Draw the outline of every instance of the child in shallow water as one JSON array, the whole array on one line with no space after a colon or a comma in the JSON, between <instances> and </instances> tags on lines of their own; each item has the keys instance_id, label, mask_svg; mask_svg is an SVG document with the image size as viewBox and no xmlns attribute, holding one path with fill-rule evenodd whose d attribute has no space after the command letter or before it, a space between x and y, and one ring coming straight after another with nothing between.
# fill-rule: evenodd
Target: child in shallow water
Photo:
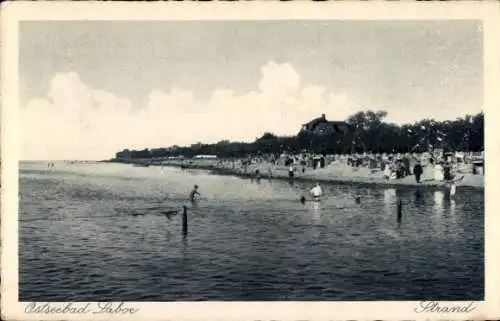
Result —
<instances>
[{"instance_id":1,"label":"child in shallow water","mask_svg":"<svg viewBox=\"0 0 500 321\"><path fill-rule=\"evenodd\" d=\"M198 198L196 197L201 195L200 194L198 191L198 185L194 185L194 187L190 194L190 200L192 201L194 201Z\"/></svg>"}]
</instances>

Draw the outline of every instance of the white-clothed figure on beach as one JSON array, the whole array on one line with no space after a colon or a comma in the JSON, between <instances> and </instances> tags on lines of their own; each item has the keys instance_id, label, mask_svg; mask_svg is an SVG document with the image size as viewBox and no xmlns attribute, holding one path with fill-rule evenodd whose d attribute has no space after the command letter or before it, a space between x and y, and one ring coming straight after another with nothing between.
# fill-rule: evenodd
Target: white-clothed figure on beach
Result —
<instances>
[{"instance_id":1,"label":"white-clothed figure on beach","mask_svg":"<svg viewBox=\"0 0 500 321\"><path fill-rule=\"evenodd\" d=\"M391 171L392 172L389 164L386 164L384 170L384 177L388 179L389 179L391 175Z\"/></svg>"},{"instance_id":2,"label":"white-clothed figure on beach","mask_svg":"<svg viewBox=\"0 0 500 321\"><path fill-rule=\"evenodd\" d=\"M312 188L310 192L311 192L312 196L316 199L321 197L322 195L322 190L318 182L315 187Z\"/></svg>"},{"instance_id":3,"label":"white-clothed figure on beach","mask_svg":"<svg viewBox=\"0 0 500 321\"><path fill-rule=\"evenodd\" d=\"M440 164L436 164L434 168L434 180L439 181L443 181L444 179L444 170L442 165Z\"/></svg>"}]
</instances>

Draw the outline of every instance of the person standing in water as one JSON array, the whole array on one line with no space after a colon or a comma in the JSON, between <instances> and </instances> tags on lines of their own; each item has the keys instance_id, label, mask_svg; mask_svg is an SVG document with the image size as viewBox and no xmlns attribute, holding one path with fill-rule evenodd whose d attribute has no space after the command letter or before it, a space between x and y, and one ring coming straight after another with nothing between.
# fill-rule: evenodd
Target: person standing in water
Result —
<instances>
[{"instance_id":1,"label":"person standing in water","mask_svg":"<svg viewBox=\"0 0 500 321\"><path fill-rule=\"evenodd\" d=\"M455 182L452 182L450 185L450 197L453 198L455 196L456 192L456 186Z\"/></svg>"},{"instance_id":2,"label":"person standing in water","mask_svg":"<svg viewBox=\"0 0 500 321\"><path fill-rule=\"evenodd\" d=\"M295 171L293 164L290 164L288 171L290 181L291 180L293 180L294 176L294 169Z\"/></svg>"},{"instance_id":3,"label":"person standing in water","mask_svg":"<svg viewBox=\"0 0 500 321\"><path fill-rule=\"evenodd\" d=\"M319 200L322 195L322 191L321 187L319 183L317 183L316 186L311 189L310 193L312 194L313 198L315 201L319 201Z\"/></svg>"},{"instance_id":4,"label":"person standing in water","mask_svg":"<svg viewBox=\"0 0 500 321\"><path fill-rule=\"evenodd\" d=\"M417 183L420 183L420 178L423 172L422 165L421 167L420 161L417 161L417 162L414 167L413 171L415 178L415 179Z\"/></svg>"},{"instance_id":5,"label":"person standing in water","mask_svg":"<svg viewBox=\"0 0 500 321\"><path fill-rule=\"evenodd\" d=\"M199 189L198 185L194 185L194 187L190 194L190 199L192 202L196 201L197 196L200 196L200 193L198 191L198 187Z\"/></svg>"}]
</instances>

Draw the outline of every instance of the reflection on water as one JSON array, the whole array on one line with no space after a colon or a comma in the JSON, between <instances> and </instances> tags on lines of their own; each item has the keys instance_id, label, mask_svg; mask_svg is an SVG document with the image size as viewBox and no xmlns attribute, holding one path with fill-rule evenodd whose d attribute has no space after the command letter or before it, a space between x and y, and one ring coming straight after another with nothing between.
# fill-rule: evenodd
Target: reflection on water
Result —
<instances>
[{"instance_id":1,"label":"reflection on water","mask_svg":"<svg viewBox=\"0 0 500 321\"><path fill-rule=\"evenodd\" d=\"M307 215L304 217L310 217L312 220L312 222L317 223L321 221L321 204L320 202L312 201L307 201L303 204L304 212Z\"/></svg>"},{"instance_id":2,"label":"reflection on water","mask_svg":"<svg viewBox=\"0 0 500 321\"><path fill-rule=\"evenodd\" d=\"M385 189L352 185L323 185L325 197L321 202L300 202L300 196L307 195L311 187L309 183L261 180L260 184L236 177L208 175L205 171L183 171L178 169L104 164L72 165L57 164L49 173L43 166L22 164L20 178L21 200L19 288L21 300L43 301L60 300L330 300L480 300L483 296L483 192L462 190L450 201L443 191L422 190L417 202L414 188ZM183 204L188 206L189 230L187 240L182 238L182 214L167 218L161 211L181 209ZM194 184L200 185L201 200L195 204L188 203L188 195ZM396 197L403 201L402 224L398 230L396 219ZM362 196L359 204L354 201L356 195Z\"/></svg>"},{"instance_id":3,"label":"reflection on water","mask_svg":"<svg viewBox=\"0 0 500 321\"><path fill-rule=\"evenodd\" d=\"M388 216L391 216L395 214L395 206L397 199L396 194L397 196L396 189L392 188L388 188L384 190L384 204L385 214L386 212Z\"/></svg>"},{"instance_id":4,"label":"reflection on water","mask_svg":"<svg viewBox=\"0 0 500 321\"><path fill-rule=\"evenodd\" d=\"M318 202L312 202L313 206L313 211L316 215L320 215L320 203Z\"/></svg>"},{"instance_id":5,"label":"reflection on water","mask_svg":"<svg viewBox=\"0 0 500 321\"><path fill-rule=\"evenodd\" d=\"M444 193L441 191L435 191L434 194L434 202L432 220L433 218L433 225L434 229L437 236L442 237L443 235L443 224L444 202Z\"/></svg>"},{"instance_id":6,"label":"reflection on water","mask_svg":"<svg viewBox=\"0 0 500 321\"><path fill-rule=\"evenodd\" d=\"M435 211L439 213L440 216L442 213L444 201L444 193L445 192L437 190L439 191L434 191L434 202L435 206L434 207Z\"/></svg>"},{"instance_id":7,"label":"reflection on water","mask_svg":"<svg viewBox=\"0 0 500 321\"><path fill-rule=\"evenodd\" d=\"M384 201L387 202L392 202L392 201L396 196L396 189L392 188L388 188L384 190Z\"/></svg>"},{"instance_id":8,"label":"reflection on water","mask_svg":"<svg viewBox=\"0 0 500 321\"><path fill-rule=\"evenodd\" d=\"M434 191L434 198L432 222L432 226L436 232L436 236L442 238L447 238L451 236L456 237L460 237L464 232L463 224L469 224L466 222L460 223L460 209L457 209L457 203L456 198L447 196L448 191ZM462 200L468 202L467 198Z\"/></svg>"},{"instance_id":9,"label":"reflection on water","mask_svg":"<svg viewBox=\"0 0 500 321\"><path fill-rule=\"evenodd\" d=\"M322 217L321 212L320 203L318 202L313 202L313 208L312 212L313 218L313 222L316 224L320 224L321 222Z\"/></svg>"},{"instance_id":10,"label":"reflection on water","mask_svg":"<svg viewBox=\"0 0 500 321\"><path fill-rule=\"evenodd\" d=\"M456 202L454 198L453 197L450 201L449 212L450 214L448 219L449 233L453 233L457 236L458 236L462 235L463 231L462 227L458 224L457 219L457 207Z\"/></svg>"},{"instance_id":11,"label":"reflection on water","mask_svg":"<svg viewBox=\"0 0 500 321\"><path fill-rule=\"evenodd\" d=\"M453 219L456 218L456 201L453 199L451 199L450 202L450 214L452 215L449 217Z\"/></svg>"}]
</instances>

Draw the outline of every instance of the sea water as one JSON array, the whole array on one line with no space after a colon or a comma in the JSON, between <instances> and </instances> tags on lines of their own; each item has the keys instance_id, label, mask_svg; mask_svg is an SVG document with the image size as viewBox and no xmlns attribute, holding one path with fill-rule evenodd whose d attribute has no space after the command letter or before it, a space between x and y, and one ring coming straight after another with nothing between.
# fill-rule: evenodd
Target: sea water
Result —
<instances>
[{"instance_id":1,"label":"sea water","mask_svg":"<svg viewBox=\"0 0 500 321\"><path fill-rule=\"evenodd\" d=\"M266 180L255 181L229 176L216 176L207 172L155 167L135 167L123 164L79 164L57 163L53 169L42 163L21 163L20 168L19 274L19 300L24 301L126 301L229 300L479 300L484 299L484 191L458 187L452 199L446 190L423 189L417 193L415 187L390 188L347 184L323 185L325 201L300 203L300 196L306 195L313 185L306 183ZM184 205L188 208L188 236L182 237L182 215L167 217L160 211L180 211ZM200 186L201 199L195 205L186 200L194 183ZM398 197L402 199L402 220L398 225L396 205ZM355 196L360 196L360 205L355 202Z\"/></svg>"}]
</instances>

